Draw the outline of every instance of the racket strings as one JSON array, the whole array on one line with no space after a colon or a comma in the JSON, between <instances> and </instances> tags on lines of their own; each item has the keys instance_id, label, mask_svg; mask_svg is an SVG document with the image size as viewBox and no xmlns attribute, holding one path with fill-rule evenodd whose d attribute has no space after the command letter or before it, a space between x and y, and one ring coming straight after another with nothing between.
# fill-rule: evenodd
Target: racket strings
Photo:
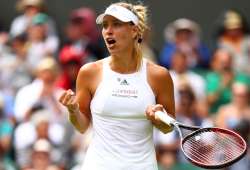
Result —
<instances>
[{"instance_id":1,"label":"racket strings","mask_svg":"<svg viewBox=\"0 0 250 170\"><path fill-rule=\"evenodd\" d=\"M223 150L223 147L217 143L215 143L215 145L210 144L206 149L206 147L202 147L202 149L198 148L199 150L199 152L191 152L193 156L195 156L197 160L197 156L198 157L200 161L205 160L207 162L214 160L212 159L211 154L215 152L213 151L214 150L218 152L218 151L222 151L223 151L226 156L227 156L229 160L233 155L229 150L226 150L224 152ZM197 143L197 139L192 141L191 142L191 146L199 146L199 143ZM195 147L190 147L189 149L195 150L196 149L197 151L197 148ZM225 156L224 160L227 161L226 157ZM203 152L208 155L206 155L202 154ZM217 141L221 140L222 139L217 139ZM211 150L212 149L211 146L213 146L213 148L213 150ZM209 156L207 153L208 153L210 154ZM226 142L224 143L229 143L227 142ZM196 153L198 154L193 154Z\"/></svg>"},{"instance_id":2,"label":"racket strings","mask_svg":"<svg viewBox=\"0 0 250 170\"><path fill-rule=\"evenodd\" d=\"M206 131L204 131L199 134L190 137L185 141L183 145L183 149L186 155L191 159L204 164L208 164L212 165L223 164L232 160L241 155L244 150L244 146L241 140L229 134L219 133L221 132Z\"/></svg>"},{"instance_id":3,"label":"racket strings","mask_svg":"<svg viewBox=\"0 0 250 170\"><path fill-rule=\"evenodd\" d=\"M206 147L204 147L200 150L199 151L198 155L195 155L195 157L199 156L205 160L209 162L210 160L210 163L213 159L213 157L211 157L213 153L218 153L223 154L223 159L224 161L228 161L233 157L236 155L241 155L239 154L242 153L236 150L236 153L238 154L232 154L231 150L225 150L225 146L226 148L229 143L231 147L232 146L232 140L229 141L225 140L224 140L224 144L218 143L219 142L223 140L224 138L224 137L222 138L216 134L217 136L217 137L216 141ZM191 142L191 146L199 146L199 143L195 142L197 141L192 140ZM193 147L191 147L189 148L194 150L197 148ZM208 153L210 154L208 158L208 155L201 154L203 153L207 154ZM196 152L191 152L193 155L194 157L194 153ZM234 145L236 143L234 142L233 142ZM201 158L200 160L202 160Z\"/></svg>"},{"instance_id":4,"label":"racket strings","mask_svg":"<svg viewBox=\"0 0 250 170\"><path fill-rule=\"evenodd\" d=\"M209 163L213 161L211 156L207 154L202 154L205 153L211 152L211 149L207 147L205 147L200 150L200 148L198 147L197 149L197 145L198 146L200 146L196 144L198 143L192 142L191 141L190 145L186 145L185 148L186 150L184 151L188 154L189 154L190 157L196 160L200 160L198 161L205 163L203 162ZM190 150L187 152L185 151ZM198 149L198 152L197 150Z\"/></svg>"},{"instance_id":5,"label":"racket strings","mask_svg":"<svg viewBox=\"0 0 250 170\"><path fill-rule=\"evenodd\" d=\"M198 152L194 152L194 150L198 148L195 147L195 144L191 144L188 149L192 149L193 151L193 152L189 152L191 157L192 158L200 161L201 162L209 164L214 164L214 158L213 160L214 156L212 155L207 154L203 154L201 153L206 153L211 152L211 149L209 148L202 148L202 151L199 150ZM233 155L229 152L225 151L227 152L223 152L228 156L228 159L224 158L224 160L220 162L223 163L230 161ZM222 149L217 147L216 149L212 149L214 150L218 150Z\"/></svg>"},{"instance_id":6,"label":"racket strings","mask_svg":"<svg viewBox=\"0 0 250 170\"><path fill-rule=\"evenodd\" d=\"M191 152L193 153L189 153L189 154L192 159L204 164L211 165L219 164L223 163L224 163L230 160L231 159L224 159L223 157L223 161L221 161L218 163L218 160L217 163L215 161L211 156L207 154L205 155L201 155L201 151L200 153L196 152Z\"/></svg>"}]
</instances>

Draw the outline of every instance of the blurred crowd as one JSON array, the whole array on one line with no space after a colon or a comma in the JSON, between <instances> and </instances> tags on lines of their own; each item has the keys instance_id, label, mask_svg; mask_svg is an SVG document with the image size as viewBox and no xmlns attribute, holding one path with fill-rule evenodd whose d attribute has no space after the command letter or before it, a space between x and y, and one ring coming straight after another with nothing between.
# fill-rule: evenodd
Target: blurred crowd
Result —
<instances>
[{"instance_id":1,"label":"blurred crowd","mask_svg":"<svg viewBox=\"0 0 250 170\"><path fill-rule=\"evenodd\" d=\"M14 18L8 30L0 30L0 170L79 170L92 134L91 128L83 135L74 130L68 121L67 112L58 102L58 97L62 91L69 88L74 89L77 73L83 64L108 56L99 28L95 25L96 11L86 7L82 7L72 10L68 17L68 21L64 28L65 40L61 40L58 34L55 20L46 12L46 3L42 0L18 0L16 5L19 15ZM216 47L212 49L201 41L202 31L199 23L187 18L180 18L167 24L162 37L166 38L163 47L153 47L150 41L152 34L151 30L147 30L143 38L142 48L144 57L169 69L175 88L176 112L176 120L191 125L206 127L215 126L231 129L239 133L249 144L250 126L250 43L249 30L246 18L237 9L228 9L219 16L211 39ZM180 150L178 133L174 131L168 134L164 134L155 129L154 138L160 170L195 170L200 169L187 162ZM226 169L231 170L250 170L250 152L243 159Z\"/></svg>"}]
</instances>

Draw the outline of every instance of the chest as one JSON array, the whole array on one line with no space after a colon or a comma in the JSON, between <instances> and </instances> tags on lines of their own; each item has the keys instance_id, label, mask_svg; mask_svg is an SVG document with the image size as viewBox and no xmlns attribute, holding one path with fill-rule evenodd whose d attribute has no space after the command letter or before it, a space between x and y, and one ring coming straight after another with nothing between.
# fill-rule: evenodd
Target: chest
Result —
<instances>
[{"instance_id":1,"label":"chest","mask_svg":"<svg viewBox=\"0 0 250 170\"><path fill-rule=\"evenodd\" d=\"M155 97L149 85L144 81L138 77L113 77L101 82L97 89L96 93L91 103L91 110L93 114L98 114L103 116L107 116L121 118L145 118L145 112L146 108L150 105L155 104Z\"/></svg>"}]
</instances>

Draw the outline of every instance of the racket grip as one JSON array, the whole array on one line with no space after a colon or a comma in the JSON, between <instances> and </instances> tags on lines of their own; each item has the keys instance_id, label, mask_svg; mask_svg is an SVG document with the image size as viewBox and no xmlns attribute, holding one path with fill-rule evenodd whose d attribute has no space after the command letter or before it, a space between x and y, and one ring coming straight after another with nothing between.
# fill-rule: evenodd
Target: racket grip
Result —
<instances>
[{"instance_id":1,"label":"racket grip","mask_svg":"<svg viewBox=\"0 0 250 170\"><path fill-rule=\"evenodd\" d=\"M156 111L155 113L155 117L156 116L163 122L170 126L173 126L173 124L175 121L175 119L174 119L167 114L166 112L160 111Z\"/></svg>"}]
</instances>

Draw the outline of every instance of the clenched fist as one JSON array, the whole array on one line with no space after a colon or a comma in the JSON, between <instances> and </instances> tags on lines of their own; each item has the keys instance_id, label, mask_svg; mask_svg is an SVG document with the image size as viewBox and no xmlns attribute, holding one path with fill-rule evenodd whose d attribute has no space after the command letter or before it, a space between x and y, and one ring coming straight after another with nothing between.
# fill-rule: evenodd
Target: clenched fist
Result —
<instances>
[{"instance_id":1,"label":"clenched fist","mask_svg":"<svg viewBox=\"0 0 250 170\"><path fill-rule=\"evenodd\" d=\"M60 95L59 102L62 104L66 107L67 107L68 111L71 113L73 113L79 110L79 104L77 103L75 93L70 89L69 88L66 92L65 90L61 96Z\"/></svg>"}]
</instances>

